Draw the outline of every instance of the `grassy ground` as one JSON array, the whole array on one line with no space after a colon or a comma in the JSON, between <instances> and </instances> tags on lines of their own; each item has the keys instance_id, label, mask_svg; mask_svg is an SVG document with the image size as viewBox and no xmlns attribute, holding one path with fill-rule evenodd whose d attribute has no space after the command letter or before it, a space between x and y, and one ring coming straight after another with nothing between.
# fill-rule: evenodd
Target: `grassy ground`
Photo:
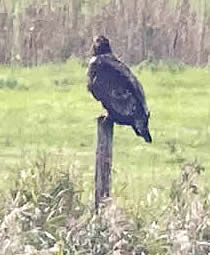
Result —
<instances>
[{"instance_id":1,"label":"grassy ground","mask_svg":"<svg viewBox=\"0 0 210 255\"><path fill-rule=\"evenodd\" d=\"M9 189L18 174L15 166L25 155L29 155L41 150L64 154L69 161L75 162L81 170L81 176L84 189L84 198L92 197L96 125L96 117L102 113L100 104L93 99L86 89L86 68L77 61L73 60L65 64L50 65L28 69L24 68L14 68L0 67L0 161L0 186L3 191ZM171 72L164 70L153 72L146 70L139 70L136 66L134 70L143 84L151 114L150 128L153 139L153 144L147 144L140 138L136 137L132 129L124 126L116 126L114 136L114 155L113 188L115 195L121 197L125 205L136 204L136 200L141 200L151 186L155 185L159 190L168 190L171 180L176 176L181 164L186 160L197 159L208 169L210 168L209 152L210 144L210 71L206 69L189 68L176 72ZM210 183L210 175L207 170L204 182Z\"/></svg>"}]
</instances>

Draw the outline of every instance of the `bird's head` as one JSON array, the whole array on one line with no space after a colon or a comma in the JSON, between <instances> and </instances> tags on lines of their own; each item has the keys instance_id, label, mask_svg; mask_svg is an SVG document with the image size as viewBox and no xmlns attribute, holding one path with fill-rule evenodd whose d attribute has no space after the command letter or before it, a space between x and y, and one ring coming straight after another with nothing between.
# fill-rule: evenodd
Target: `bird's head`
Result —
<instances>
[{"instance_id":1,"label":"bird's head","mask_svg":"<svg viewBox=\"0 0 210 255\"><path fill-rule=\"evenodd\" d=\"M93 41L92 50L92 55L94 56L110 53L112 52L109 41L105 36L100 35L100 36L95 37Z\"/></svg>"}]
</instances>

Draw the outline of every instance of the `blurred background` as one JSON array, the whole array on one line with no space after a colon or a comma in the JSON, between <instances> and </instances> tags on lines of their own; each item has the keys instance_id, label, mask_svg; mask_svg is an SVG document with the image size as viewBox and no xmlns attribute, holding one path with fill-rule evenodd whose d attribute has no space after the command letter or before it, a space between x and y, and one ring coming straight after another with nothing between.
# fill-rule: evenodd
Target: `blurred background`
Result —
<instances>
[{"instance_id":1,"label":"blurred background","mask_svg":"<svg viewBox=\"0 0 210 255\"><path fill-rule=\"evenodd\" d=\"M206 66L210 63L210 4L208 0L110 0L0 0L0 64L6 64L17 62L27 66L35 65L55 61L64 61L72 56L84 58L88 56L93 35L104 34L110 38L114 49L120 58L130 64L137 64L143 60L153 58L176 59L186 64Z\"/></svg>"}]
</instances>

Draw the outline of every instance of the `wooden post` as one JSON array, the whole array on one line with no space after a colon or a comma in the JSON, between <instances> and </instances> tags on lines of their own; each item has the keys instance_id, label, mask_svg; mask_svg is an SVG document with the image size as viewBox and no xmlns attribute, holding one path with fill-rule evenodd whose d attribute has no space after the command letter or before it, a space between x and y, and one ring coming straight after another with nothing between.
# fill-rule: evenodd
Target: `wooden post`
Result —
<instances>
[{"instance_id":1,"label":"wooden post","mask_svg":"<svg viewBox=\"0 0 210 255\"><path fill-rule=\"evenodd\" d=\"M97 120L97 141L96 158L95 179L95 208L97 212L99 204L101 198L110 196L111 184L111 179L112 157L112 150L113 128L113 122L108 118L104 116L100 116Z\"/></svg>"}]
</instances>

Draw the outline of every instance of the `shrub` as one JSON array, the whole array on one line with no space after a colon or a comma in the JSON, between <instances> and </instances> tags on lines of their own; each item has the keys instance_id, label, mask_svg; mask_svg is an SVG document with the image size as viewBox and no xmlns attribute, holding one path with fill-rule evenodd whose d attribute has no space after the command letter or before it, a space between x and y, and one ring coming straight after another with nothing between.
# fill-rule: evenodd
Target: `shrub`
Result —
<instances>
[{"instance_id":1,"label":"shrub","mask_svg":"<svg viewBox=\"0 0 210 255\"><path fill-rule=\"evenodd\" d=\"M3 80L5 79L0 79L0 88L7 88L12 89L17 88L18 84L17 80L8 78L9 79Z\"/></svg>"},{"instance_id":2,"label":"shrub","mask_svg":"<svg viewBox=\"0 0 210 255\"><path fill-rule=\"evenodd\" d=\"M188 163L184 165L178 178L172 183L170 197L166 197L154 187L149 192L145 201L141 201L138 212L133 210L133 217L127 213L127 208L120 208L117 202L110 198L103 198L97 215L94 210L81 202L81 190L78 184L78 176L73 174L75 165L65 164L62 156L58 156L51 153L41 153L33 160L24 159L19 167L20 175L13 189L8 195L1 198L0 245L0 255L27 254L47 255L82 254L115 255L119 254L138 255L167 255L171 254L176 255L200 255L208 254L210 243L209 192L200 185L199 178L204 169L198 162Z\"/></svg>"}]
</instances>

